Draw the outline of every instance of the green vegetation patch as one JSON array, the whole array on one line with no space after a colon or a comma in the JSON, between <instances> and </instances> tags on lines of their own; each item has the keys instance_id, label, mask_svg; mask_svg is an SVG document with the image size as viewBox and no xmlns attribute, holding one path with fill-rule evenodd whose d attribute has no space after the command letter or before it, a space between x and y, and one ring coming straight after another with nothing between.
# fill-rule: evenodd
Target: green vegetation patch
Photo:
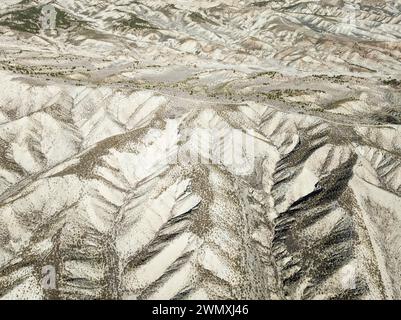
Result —
<instances>
[{"instance_id":1,"label":"green vegetation patch","mask_svg":"<svg viewBox=\"0 0 401 320\"><path fill-rule=\"evenodd\" d=\"M41 13L41 7L32 7L27 9L10 12L0 16L0 25L9 27L9 28L17 31L33 33L35 34L39 32L41 27L40 19Z\"/></svg>"},{"instance_id":2,"label":"green vegetation patch","mask_svg":"<svg viewBox=\"0 0 401 320\"><path fill-rule=\"evenodd\" d=\"M389 79L387 80L383 80L383 84L391 86L397 88L395 87L400 87L401 85L401 81L396 79Z\"/></svg>"},{"instance_id":3,"label":"green vegetation patch","mask_svg":"<svg viewBox=\"0 0 401 320\"><path fill-rule=\"evenodd\" d=\"M44 6L37 6L19 10L6 13L0 16L0 25L8 27L11 29L22 32L26 32L34 34L38 34L41 29L41 22L40 20L42 8ZM56 9L57 14L56 19L56 28L67 29L71 27L75 24L80 23L76 19L67 13L57 8Z\"/></svg>"},{"instance_id":4,"label":"green vegetation patch","mask_svg":"<svg viewBox=\"0 0 401 320\"><path fill-rule=\"evenodd\" d=\"M197 12L192 12L189 16L192 21L200 24L201 23L206 23L210 24L215 25L217 26L218 24L211 20L207 18L206 18L199 13Z\"/></svg>"},{"instance_id":5,"label":"green vegetation patch","mask_svg":"<svg viewBox=\"0 0 401 320\"><path fill-rule=\"evenodd\" d=\"M318 90L308 90L288 89L279 90L281 89L276 89L270 91L266 93L261 93L264 95L269 99L274 100L280 100L286 97L293 97L310 94L311 93L324 93L324 91Z\"/></svg>"},{"instance_id":6,"label":"green vegetation patch","mask_svg":"<svg viewBox=\"0 0 401 320\"><path fill-rule=\"evenodd\" d=\"M260 7L264 7L268 5L269 1L259 1L261 2L257 2L250 4L253 6Z\"/></svg>"},{"instance_id":7,"label":"green vegetation patch","mask_svg":"<svg viewBox=\"0 0 401 320\"><path fill-rule=\"evenodd\" d=\"M121 20L120 22L120 26L127 27L131 29L156 29L155 27L151 25L148 21L144 20L133 14L131 14L131 16L127 19Z\"/></svg>"},{"instance_id":8,"label":"green vegetation patch","mask_svg":"<svg viewBox=\"0 0 401 320\"><path fill-rule=\"evenodd\" d=\"M252 76L251 79L255 79L261 77L265 77L263 76L267 77L274 78L278 73L274 71L266 71L268 72L263 72L257 73L257 74Z\"/></svg>"}]
</instances>

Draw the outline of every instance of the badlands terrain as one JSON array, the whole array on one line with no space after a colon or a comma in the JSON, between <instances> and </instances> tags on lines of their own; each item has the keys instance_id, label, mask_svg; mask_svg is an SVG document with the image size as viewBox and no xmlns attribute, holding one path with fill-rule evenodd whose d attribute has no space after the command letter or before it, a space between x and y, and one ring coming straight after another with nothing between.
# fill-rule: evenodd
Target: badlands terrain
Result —
<instances>
[{"instance_id":1,"label":"badlands terrain","mask_svg":"<svg viewBox=\"0 0 401 320\"><path fill-rule=\"evenodd\" d=\"M0 298L8 299L401 299L401 0L284 0L280 1L80 0L34 1L24 0L1 0L0 5ZM56 30L44 31L41 20L43 6L50 3L56 9Z\"/></svg>"}]
</instances>

